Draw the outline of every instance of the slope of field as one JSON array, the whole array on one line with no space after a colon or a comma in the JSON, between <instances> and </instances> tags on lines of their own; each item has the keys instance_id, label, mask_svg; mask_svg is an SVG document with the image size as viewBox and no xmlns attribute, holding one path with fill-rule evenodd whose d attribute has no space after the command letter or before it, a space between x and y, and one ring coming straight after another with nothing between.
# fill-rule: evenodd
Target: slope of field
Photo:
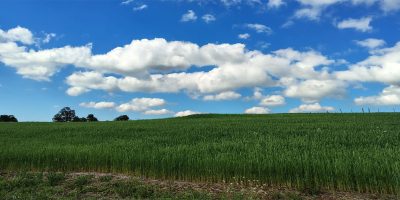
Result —
<instances>
[{"instance_id":1,"label":"slope of field","mask_svg":"<svg viewBox=\"0 0 400 200\"><path fill-rule=\"evenodd\" d=\"M154 178L193 181L214 182L244 181L249 180L269 185L299 188L338 190L381 193L400 193L400 114L378 113L374 114L285 114L263 115L198 115L182 118L120 122L78 123L0 123L0 170L79 171L130 173Z\"/></svg>"}]
</instances>

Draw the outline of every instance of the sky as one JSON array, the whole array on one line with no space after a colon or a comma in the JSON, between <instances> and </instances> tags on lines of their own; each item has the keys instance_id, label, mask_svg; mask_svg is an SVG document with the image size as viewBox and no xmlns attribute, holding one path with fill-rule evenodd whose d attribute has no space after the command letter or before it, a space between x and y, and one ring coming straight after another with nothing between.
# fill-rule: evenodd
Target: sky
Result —
<instances>
[{"instance_id":1,"label":"sky","mask_svg":"<svg viewBox=\"0 0 400 200\"><path fill-rule=\"evenodd\" d=\"M400 0L71 0L1 0L0 5L0 114L14 115L21 121L51 121L53 116L62 108L68 106L75 110L78 116L84 117L92 113L101 120L111 120L120 115L126 114L132 119L145 119L183 116L200 113L246 113L250 114L320 112L359 112L363 109L384 112L400 111Z\"/></svg>"}]
</instances>

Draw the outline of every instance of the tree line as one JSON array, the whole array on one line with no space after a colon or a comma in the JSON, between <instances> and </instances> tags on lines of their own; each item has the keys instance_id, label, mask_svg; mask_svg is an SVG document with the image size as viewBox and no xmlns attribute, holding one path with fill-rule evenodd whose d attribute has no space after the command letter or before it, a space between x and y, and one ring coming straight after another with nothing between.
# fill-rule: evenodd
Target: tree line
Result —
<instances>
[{"instance_id":1,"label":"tree line","mask_svg":"<svg viewBox=\"0 0 400 200\"><path fill-rule=\"evenodd\" d=\"M57 114L56 113L52 119L53 122L95 122L100 121L92 114L90 114L86 117L80 117L76 115L75 110L74 110L69 107L63 107ZM15 116L11 115L0 115L0 122L18 122L17 118ZM128 121L129 119L130 118L126 115L121 115L114 119L114 121Z\"/></svg>"},{"instance_id":2,"label":"tree line","mask_svg":"<svg viewBox=\"0 0 400 200\"><path fill-rule=\"evenodd\" d=\"M53 122L97 122L98 120L93 114L89 114L86 118L84 117L80 117L75 114L75 110L73 110L69 107L63 107L53 118ZM128 121L129 119L130 118L126 115L122 115L114 119L114 121Z\"/></svg>"}]
</instances>

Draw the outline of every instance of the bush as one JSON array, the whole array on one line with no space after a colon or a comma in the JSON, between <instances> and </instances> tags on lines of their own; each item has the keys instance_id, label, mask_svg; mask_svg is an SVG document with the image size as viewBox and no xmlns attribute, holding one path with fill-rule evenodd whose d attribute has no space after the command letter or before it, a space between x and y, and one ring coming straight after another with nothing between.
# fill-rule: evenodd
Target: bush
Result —
<instances>
[{"instance_id":1,"label":"bush","mask_svg":"<svg viewBox=\"0 0 400 200\"><path fill-rule=\"evenodd\" d=\"M122 115L114 119L114 121L128 121L129 119L130 118L126 115Z\"/></svg>"},{"instance_id":2,"label":"bush","mask_svg":"<svg viewBox=\"0 0 400 200\"><path fill-rule=\"evenodd\" d=\"M0 122L18 122L18 120L12 115L0 115Z\"/></svg>"}]
</instances>

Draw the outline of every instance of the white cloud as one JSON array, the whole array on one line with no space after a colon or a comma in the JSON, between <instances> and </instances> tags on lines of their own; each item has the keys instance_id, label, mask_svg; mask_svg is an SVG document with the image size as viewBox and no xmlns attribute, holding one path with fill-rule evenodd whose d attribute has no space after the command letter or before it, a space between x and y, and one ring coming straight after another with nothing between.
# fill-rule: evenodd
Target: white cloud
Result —
<instances>
[{"instance_id":1,"label":"white cloud","mask_svg":"<svg viewBox=\"0 0 400 200\"><path fill-rule=\"evenodd\" d=\"M131 111L136 112L140 112L146 115L161 115L172 114L173 112L166 109L153 109L151 108L163 106L167 103L164 99L156 98L135 98L130 101L130 102L119 105L117 105L113 102L85 102L78 104L82 107L98 109L114 109L118 111L119 112L129 112Z\"/></svg>"},{"instance_id":2,"label":"white cloud","mask_svg":"<svg viewBox=\"0 0 400 200\"><path fill-rule=\"evenodd\" d=\"M297 18L306 18L312 20L319 20L321 12L322 12L322 8L318 7L311 7L307 8L303 8L296 11L294 15ZM286 27L290 26L292 22L293 21L289 21L289 22L284 24L283 26Z\"/></svg>"},{"instance_id":3,"label":"white cloud","mask_svg":"<svg viewBox=\"0 0 400 200\"><path fill-rule=\"evenodd\" d=\"M86 59L90 57L91 51L91 46L75 47L65 46L65 47L50 49L36 51L32 50L27 51L26 47L20 47L15 43L9 42L7 43L0 43L0 61L6 65L12 67L16 69L18 74L22 75L25 78L41 81L48 81L50 77L60 70L63 67L70 64L77 64L81 63Z\"/></svg>"},{"instance_id":4,"label":"white cloud","mask_svg":"<svg viewBox=\"0 0 400 200\"><path fill-rule=\"evenodd\" d=\"M83 87L71 87L67 89L66 93L71 96L78 96L85 93L90 91L90 89Z\"/></svg>"},{"instance_id":5,"label":"white cloud","mask_svg":"<svg viewBox=\"0 0 400 200\"><path fill-rule=\"evenodd\" d=\"M290 110L289 112L292 113L305 113L309 112L316 113L323 112L332 111L336 110L332 107L326 106L322 106L318 103L313 103L315 104L305 104L301 105L298 107Z\"/></svg>"},{"instance_id":6,"label":"white cloud","mask_svg":"<svg viewBox=\"0 0 400 200\"><path fill-rule=\"evenodd\" d=\"M198 17L197 17L196 13L192 10L188 10L187 13L183 14L181 18L182 23L183 22L196 21Z\"/></svg>"},{"instance_id":7,"label":"white cloud","mask_svg":"<svg viewBox=\"0 0 400 200\"><path fill-rule=\"evenodd\" d=\"M342 29L355 29L362 32L367 32L372 30L373 29L371 25L370 24L372 20L372 17L363 17L365 18L355 19L351 19L353 18L347 19L342 21L337 24L337 28Z\"/></svg>"},{"instance_id":8,"label":"white cloud","mask_svg":"<svg viewBox=\"0 0 400 200\"><path fill-rule=\"evenodd\" d=\"M317 99L326 96L325 89L318 90L313 93L323 92L322 94L314 95L302 95L292 91L297 89L292 85L299 83L304 85L309 80L331 80L332 76L326 67L335 62L313 50L302 52L291 49L282 49L266 54L259 51L251 51L246 49L244 44L209 44L202 46L189 42L175 41L167 41L161 38L150 40L146 39L140 40L134 40L129 44L121 47L117 47L104 54L92 55L91 45L76 47L67 46L63 47L36 51L29 49L14 42L0 42L0 61L6 65L15 68L23 77L38 80L48 80L64 66L71 65L84 71L77 71L67 77L66 82L70 87L66 91L68 95L75 96L94 90L136 92L164 93L183 92L203 96L209 94L216 94L228 91L234 91L241 88L258 87L274 87L279 86L287 89L287 96L305 99ZM204 66L215 66L211 70L205 71L200 70ZM221 99L221 95L213 95L212 99ZM192 68L199 68L193 72L185 71Z\"/></svg>"},{"instance_id":9,"label":"white cloud","mask_svg":"<svg viewBox=\"0 0 400 200\"><path fill-rule=\"evenodd\" d=\"M126 5L130 4L135 0L125 0L121 2L122 5Z\"/></svg>"},{"instance_id":10,"label":"white cloud","mask_svg":"<svg viewBox=\"0 0 400 200\"><path fill-rule=\"evenodd\" d=\"M127 112L131 111L136 112L145 112L145 111L150 109L150 108L162 106L166 104L166 102L164 99L156 98L135 98L130 101L130 102L122 104L116 107L116 110L119 112Z\"/></svg>"},{"instance_id":11,"label":"white cloud","mask_svg":"<svg viewBox=\"0 0 400 200\"><path fill-rule=\"evenodd\" d=\"M400 105L400 86L392 85L391 86L384 88L382 92L377 96L359 97L354 100L355 104L360 105L384 105L382 106L389 105Z\"/></svg>"},{"instance_id":12,"label":"white cloud","mask_svg":"<svg viewBox=\"0 0 400 200\"><path fill-rule=\"evenodd\" d=\"M318 21L320 17L322 12L328 7L335 4L342 2L344 0L297 0L303 7L296 11L294 15L297 18L304 18L316 21L317 19Z\"/></svg>"},{"instance_id":13,"label":"white cloud","mask_svg":"<svg viewBox=\"0 0 400 200\"><path fill-rule=\"evenodd\" d=\"M378 4L382 10L386 13L393 12L400 10L400 1L396 0L351 0L351 2L355 5L364 4L368 6L370 6L374 4Z\"/></svg>"},{"instance_id":14,"label":"white cloud","mask_svg":"<svg viewBox=\"0 0 400 200\"><path fill-rule=\"evenodd\" d=\"M364 40L358 41L356 41L356 45L357 44L360 46L370 49L376 49L376 48L384 46L387 43L384 40L372 38L369 38Z\"/></svg>"},{"instance_id":15,"label":"white cloud","mask_svg":"<svg viewBox=\"0 0 400 200\"><path fill-rule=\"evenodd\" d=\"M137 6L132 9L135 11L140 11L145 9L148 8L148 5L144 4L143 5Z\"/></svg>"},{"instance_id":16,"label":"white cloud","mask_svg":"<svg viewBox=\"0 0 400 200\"><path fill-rule=\"evenodd\" d=\"M264 96L262 93L262 89L260 88L255 88L253 92L253 96L252 99L254 99L259 100L263 98Z\"/></svg>"},{"instance_id":17,"label":"white cloud","mask_svg":"<svg viewBox=\"0 0 400 200\"><path fill-rule=\"evenodd\" d=\"M224 92L214 95L207 95L203 97L203 100L210 101L215 101L232 100L237 99L241 97L241 94L231 91L226 91L228 92Z\"/></svg>"},{"instance_id":18,"label":"white cloud","mask_svg":"<svg viewBox=\"0 0 400 200\"><path fill-rule=\"evenodd\" d=\"M46 37L42 39L42 43L44 43L45 44L50 42L52 38L56 37L56 34L54 33L46 33L45 36Z\"/></svg>"},{"instance_id":19,"label":"white cloud","mask_svg":"<svg viewBox=\"0 0 400 200\"><path fill-rule=\"evenodd\" d=\"M278 8L285 4L283 0L268 0L267 6L270 8Z\"/></svg>"},{"instance_id":20,"label":"white cloud","mask_svg":"<svg viewBox=\"0 0 400 200\"><path fill-rule=\"evenodd\" d=\"M260 0L220 0L221 3L227 7L229 7L242 4L243 3L249 4L250 5L259 4L261 3ZM197 0L200 1L205 1L203 0Z\"/></svg>"},{"instance_id":21,"label":"white cloud","mask_svg":"<svg viewBox=\"0 0 400 200\"><path fill-rule=\"evenodd\" d=\"M253 108L246 109L244 113L247 114L266 114L270 113L270 110L268 108L262 107L251 107Z\"/></svg>"},{"instance_id":22,"label":"white cloud","mask_svg":"<svg viewBox=\"0 0 400 200\"><path fill-rule=\"evenodd\" d=\"M176 92L185 91L193 93L216 93L235 90L243 87L273 86L278 84L272 80L271 76L307 79L319 77L323 79L328 77L327 71L316 71L317 66L329 65L334 62L314 51L300 52L290 49L284 49L276 51L271 54L263 54L257 51L246 51L243 44L222 44L218 45L210 44L200 47L192 43L174 42L167 42L161 39L154 40L147 40L133 41L134 45L130 45L123 48L118 48L117 54L113 55L115 50L104 55L94 63L89 61L86 67L97 70L93 72L77 72L67 78L67 83L73 88L85 88L89 91L95 89L100 89L108 91L119 90L130 92ZM192 66L216 66L211 70L206 72L202 71L189 73L188 72L168 73L168 69L159 69L163 66L169 66L171 70L186 69ZM151 71L167 72L167 74L152 74L140 77L133 77L129 74L147 74ZM110 72L123 75L123 77L104 76L101 72ZM95 55L89 60L93 61L100 55ZM138 59L142 62L134 62Z\"/></svg>"},{"instance_id":23,"label":"white cloud","mask_svg":"<svg viewBox=\"0 0 400 200\"><path fill-rule=\"evenodd\" d=\"M307 103L319 101L320 99L328 97L341 98L346 92L346 83L342 81L338 80L315 80L309 79L311 80L306 80L299 83L290 84L284 91L284 94L288 97L296 98L300 98L303 102L307 102Z\"/></svg>"},{"instance_id":24,"label":"white cloud","mask_svg":"<svg viewBox=\"0 0 400 200\"><path fill-rule=\"evenodd\" d=\"M295 12L294 17L299 18L304 18L315 21L319 20L323 12L328 8L335 5L343 4L347 4L351 6L355 6L364 5L370 6L376 4L378 4L383 11L387 13L396 11L400 10L400 2L397 0L295 0L302 6Z\"/></svg>"},{"instance_id":25,"label":"white cloud","mask_svg":"<svg viewBox=\"0 0 400 200\"><path fill-rule=\"evenodd\" d=\"M162 109L158 110L147 110L144 112L143 113L143 114L148 115L161 115L172 114L173 112L166 109Z\"/></svg>"},{"instance_id":26,"label":"white cloud","mask_svg":"<svg viewBox=\"0 0 400 200\"><path fill-rule=\"evenodd\" d=\"M280 106L285 104L285 98L283 96L279 95L269 95L271 96L267 96L261 99L260 104L262 106Z\"/></svg>"},{"instance_id":27,"label":"white cloud","mask_svg":"<svg viewBox=\"0 0 400 200\"><path fill-rule=\"evenodd\" d=\"M215 16L210 14L206 14L202 16L203 21L206 23L210 23L216 20Z\"/></svg>"},{"instance_id":28,"label":"white cloud","mask_svg":"<svg viewBox=\"0 0 400 200\"><path fill-rule=\"evenodd\" d=\"M261 33L272 34L272 32L273 32L271 28L265 25L261 24L246 24L245 26L250 29L252 29L256 31L257 33Z\"/></svg>"},{"instance_id":29,"label":"white cloud","mask_svg":"<svg viewBox=\"0 0 400 200\"><path fill-rule=\"evenodd\" d=\"M186 111L181 111L176 113L175 116L176 117L182 117L191 115L200 114L202 113L200 112L199 112L188 110L184 110Z\"/></svg>"},{"instance_id":30,"label":"white cloud","mask_svg":"<svg viewBox=\"0 0 400 200\"><path fill-rule=\"evenodd\" d=\"M363 4L366 5L370 6L377 2L377 0L351 0L351 2L355 5Z\"/></svg>"},{"instance_id":31,"label":"white cloud","mask_svg":"<svg viewBox=\"0 0 400 200\"><path fill-rule=\"evenodd\" d=\"M371 55L366 59L360 62L350 66L348 70L335 72L337 78L343 80L350 81L373 82L378 82L385 83L391 85L400 85L400 42L393 47L376 50L370 51Z\"/></svg>"},{"instance_id":32,"label":"white cloud","mask_svg":"<svg viewBox=\"0 0 400 200\"><path fill-rule=\"evenodd\" d=\"M82 107L98 109L110 109L115 107L115 103L113 102L85 102L78 104Z\"/></svg>"},{"instance_id":33,"label":"white cloud","mask_svg":"<svg viewBox=\"0 0 400 200\"><path fill-rule=\"evenodd\" d=\"M400 10L400 1L396 0L380 0L379 2L382 10L385 12L392 12Z\"/></svg>"},{"instance_id":34,"label":"white cloud","mask_svg":"<svg viewBox=\"0 0 400 200\"><path fill-rule=\"evenodd\" d=\"M18 26L17 27L7 30L9 31L4 31L0 29L0 43L5 42L20 42L24 44L29 45L34 44L34 42L35 40L31 31L25 28Z\"/></svg>"},{"instance_id":35,"label":"white cloud","mask_svg":"<svg viewBox=\"0 0 400 200\"><path fill-rule=\"evenodd\" d=\"M247 39L251 37L251 35L247 33L242 33L244 34L239 34L238 37L240 39Z\"/></svg>"},{"instance_id":36,"label":"white cloud","mask_svg":"<svg viewBox=\"0 0 400 200\"><path fill-rule=\"evenodd\" d=\"M111 92L117 88L118 80L117 78L113 77L103 77L102 73L94 72L77 72L67 77L66 81L68 85L73 85L73 87L71 87L67 90L67 94L71 96L77 96L89 91L93 89L109 91ZM75 83L79 83L78 85Z\"/></svg>"}]
</instances>

